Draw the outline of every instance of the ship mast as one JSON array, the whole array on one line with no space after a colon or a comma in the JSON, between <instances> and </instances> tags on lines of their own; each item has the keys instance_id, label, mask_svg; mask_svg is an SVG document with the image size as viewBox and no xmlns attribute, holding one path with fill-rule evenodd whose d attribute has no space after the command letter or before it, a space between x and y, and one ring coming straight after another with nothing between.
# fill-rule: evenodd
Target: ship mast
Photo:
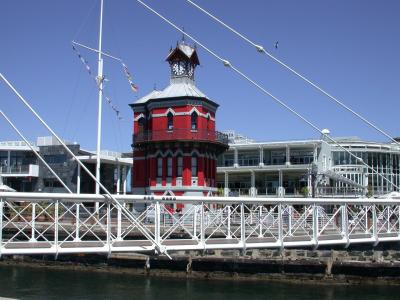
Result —
<instances>
[{"instance_id":1,"label":"ship mast","mask_svg":"<svg viewBox=\"0 0 400 300\"><path fill-rule=\"evenodd\" d=\"M98 115L97 134L97 138L96 161L96 180L97 178L95 193L98 194L100 193L100 187L98 182L100 182L100 169L101 163L100 159L101 145L101 138L102 116L102 111L103 77L103 69L102 48L102 44L103 10L103 0L101 0L100 7L100 21L99 25L98 54L98 72L97 79L99 87L98 92ZM99 203L96 203L96 212L98 212Z\"/></svg>"}]
</instances>

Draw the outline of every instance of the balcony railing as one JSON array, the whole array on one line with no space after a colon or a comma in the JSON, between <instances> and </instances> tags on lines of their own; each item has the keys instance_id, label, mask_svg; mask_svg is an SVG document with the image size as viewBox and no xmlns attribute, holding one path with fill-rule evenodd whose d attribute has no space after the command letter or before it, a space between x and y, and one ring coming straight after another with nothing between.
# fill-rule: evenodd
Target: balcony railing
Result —
<instances>
[{"instance_id":1,"label":"balcony railing","mask_svg":"<svg viewBox=\"0 0 400 300\"><path fill-rule=\"evenodd\" d=\"M189 129L173 129L171 130L156 130L141 132L133 135L133 143L149 142L154 141L166 141L183 140L206 141L215 142L223 144L228 145L228 136L225 134L217 131L202 129L195 130Z\"/></svg>"},{"instance_id":2,"label":"balcony railing","mask_svg":"<svg viewBox=\"0 0 400 300\"><path fill-rule=\"evenodd\" d=\"M30 164L28 165L18 165L4 166L0 166L0 174L5 175L22 175L27 176L38 177L39 169L39 165Z\"/></svg>"}]
</instances>

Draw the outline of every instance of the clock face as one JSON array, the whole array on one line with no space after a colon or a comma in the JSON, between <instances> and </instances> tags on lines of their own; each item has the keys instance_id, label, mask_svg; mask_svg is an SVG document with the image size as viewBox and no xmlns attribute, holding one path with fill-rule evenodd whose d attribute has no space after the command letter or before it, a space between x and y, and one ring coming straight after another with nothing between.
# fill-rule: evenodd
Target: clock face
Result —
<instances>
[{"instance_id":1,"label":"clock face","mask_svg":"<svg viewBox=\"0 0 400 300\"><path fill-rule=\"evenodd\" d=\"M193 77L194 72L194 68L192 64L189 64L188 69L188 73L189 77Z\"/></svg>"},{"instance_id":2,"label":"clock face","mask_svg":"<svg viewBox=\"0 0 400 300\"><path fill-rule=\"evenodd\" d=\"M186 70L186 68L184 62L174 62L172 66L172 71L173 75L177 76L181 76L185 74Z\"/></svg>"}]
</instances>

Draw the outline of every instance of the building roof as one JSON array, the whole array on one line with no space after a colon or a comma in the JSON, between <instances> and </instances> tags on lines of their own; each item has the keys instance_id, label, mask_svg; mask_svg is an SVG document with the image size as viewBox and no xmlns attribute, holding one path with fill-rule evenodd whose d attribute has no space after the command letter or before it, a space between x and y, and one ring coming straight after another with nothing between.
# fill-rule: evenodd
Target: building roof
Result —
<instances>
[{"instance_id":1,"label":"building roof","mask_svg":"<svg viewBox=\"0 0 400 300\"><path fill-rule=\"evenodd\" d=\"M198 65L200 64L197 54L196 49L186 44L182 41L183 42L178 43L175 49L171 50L166 59L168 61L173 60L180 52L184 55L195 64Z\"/></svg>"},{"instance_id":2,"label":"building roof","mask_svg":"<svg viewBox=\"0 0 400 300\"><path fill-rule=\"evenodd\" d=\"M207 96L196 87L193 80L184 77L182 78L175 78L171 79L171 84L161 91L154 90L148 94L136 101L135 104L139 104L146 103L150 100L159 99L169 98L190 97L194 97L207 98Z\"/></svg>"}]
</instances>

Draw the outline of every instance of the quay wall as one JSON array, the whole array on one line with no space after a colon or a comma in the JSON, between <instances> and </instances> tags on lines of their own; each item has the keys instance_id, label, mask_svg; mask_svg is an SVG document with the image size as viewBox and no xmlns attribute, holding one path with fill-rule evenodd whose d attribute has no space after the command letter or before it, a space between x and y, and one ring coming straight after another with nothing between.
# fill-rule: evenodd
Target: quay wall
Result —
<instances>
[{"instance_id":1,"label":"quay wall","mask_svg":"<svg viewBox=\"0 0 400 300\"><path fill-rule=\"evenodd\" d=\"M286 249L282 250L262 249L254 249L243 252L236 250L217 250L202 252L186 251L171 253L172 261L165 256L150 256L138 254L114 254L109 257L95 254L65 255L59 256L56 261L54 256L45 255L37 256L4 256L0 262L0 266L4 264L22 264L37 267L60 268L75 268L98 271L132 273L138 275L217 279L291 281L350 284L369 283L400 284L400 245L396 243L389 246L374 248L370 246L360 246L347 249Z\"/></svg>"}]
</instances>

